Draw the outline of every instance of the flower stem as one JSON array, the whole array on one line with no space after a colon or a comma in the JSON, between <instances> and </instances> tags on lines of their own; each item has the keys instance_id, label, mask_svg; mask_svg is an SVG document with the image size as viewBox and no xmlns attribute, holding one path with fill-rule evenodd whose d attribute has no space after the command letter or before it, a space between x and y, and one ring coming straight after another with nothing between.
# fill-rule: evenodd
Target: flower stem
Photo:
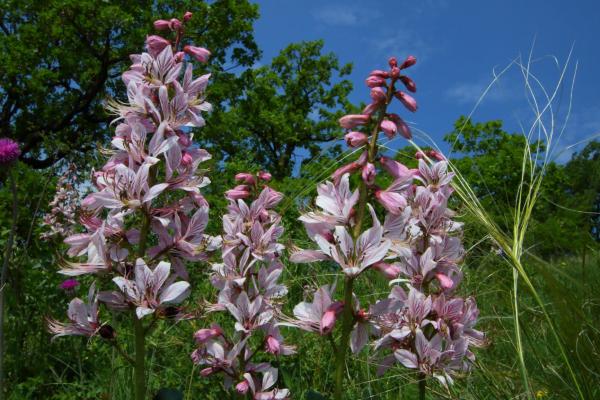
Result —
<instances>
[{"instance_id":1,"label":"flower stem","mask_svg":"<svg viewBox=\"0 0 600 400\"><path fill-rule=\"evenodd\" d=\"M418 377L419 396L419 400L425 400L426 390L426 377L424 373L419 372Z\"/></svg>"},{"instance_id":2,"label":"flower stem","mask_svg":"<svg viewBox=\"0 0 600 400\"><path fill-rule=\"evenodd\" d=\"M346 356L348 352L350 335L354 323L354 319L352 303L353 299L353 287L354 277L345 277L344 296L344 305L342 317L342 331L339 344L337 347L336 358L335 383L335 389L334 400L342 400L342 389L344 374L344 370L346 362Z\"/></svg>"},{"instance_id":3,"label":"flower stem","mask_svg":"<svg viewBox=\"0 0 600 400\"><path fill-rule=\"evenodd\" d=\"M145 338L143 322L134 315L134 326L135 348L134 380L135 384L135 400L145 400L146 389L145 374Z\"/></svg>"},{"instance_id":4,"label":"flower stem","mask_svg":"<svg viewBox=\"0 0 600 400\"><path fill-rule=\"evenodd\" d=\"M16 185L14 175L12 169L8 166L8 178L10 181L10 185L12 196L12 216L11 227L6 245L0 280L0 400L5 399L4 361L5 363L4 354L4 302L8 269L11 256L16 228L18 214L17 203L18 202Z\"/></svg>"}]
</instances>

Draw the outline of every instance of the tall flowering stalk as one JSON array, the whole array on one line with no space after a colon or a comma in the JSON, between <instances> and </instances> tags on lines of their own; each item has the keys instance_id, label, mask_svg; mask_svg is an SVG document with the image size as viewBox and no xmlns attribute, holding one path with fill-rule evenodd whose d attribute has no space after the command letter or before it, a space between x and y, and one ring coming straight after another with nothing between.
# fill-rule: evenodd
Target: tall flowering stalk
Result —
<instances>
[{"instance_id":1,"label":"tall flowering stalk","mask_svg":"<svg viewBox=\"0 0 600 400\"><path fill-rule=\"evenodd\" d=\"M194 363L203 367L199 374L204 377L216 374L223 375L225 388L232 388L239 394L258 400L288 399L289 390L275 387L279 371L269 363L255 361L258 355L263 360L265 353L278 357L294 353L294 347L284 344L279 328L281 321L281 298L287 294L287 288L278 281L284 267L279 258L284 246L277 242L284 230L280 224L281 217L272 209L282 200L282 194L273 190L265 184L272 177L267 172L261 172L256 175L245 173L236 174L236 178L241 184L226 192L226 197L229 201L228 213L223 216L222 263L213 263L211 281L219 292L217 302L208 306L208 312L227 311L235 322L233 332L228 333L217 324L198 330L194 336L198 347L191 356Z\"/></svg>"},{"instance_id":2,"label":"tall flowering stalk","mask_svg":"<svg viewBox=\"0 0 600 400\"><path fill-rule=\"evenodd\" d=\"M452 383L452 374L468 369L474 357L468 347L484 344L483 334L473 328L478 314L474 299L456 297L454 293L462 275L458 266L463 256L460 234L461 225L452 220L454 213L447 207L453 174L447 171L447 164L440 153L419 154L419 170L410 169L398 162L378 155L377 137L382 131L390 140L398 134L411 140L411 130L398 114L387 112L394 98L412 113L418 109L413 97L395 87L399 82L410 92L416 92L416 84L402 72L417 62L411 55L400 66L394 57L389 60L390 70L374 70L365 81L371 89L372 102L358 115L348 115L340 118L340 125L347 130L346 140L349 146L358 149L361 154L357 161L343 166L333 173L333 181L319 185L315 203L319 209L300 216L310 238L319 246L316 250L297 250L290 255L293 262L313 262L327 259L338 264L345 276L343 298L336 301L332 286L323 286L315 292L313 302L302 302L294 308L295 325L303 329L331 336L336 349L335 398L341 400L343 392L344 368L349 348L355 354L370 342L378 354L383 354L378 372L382 373L396 362L418 371L420 395L424 399L426 377L433 376L445 385ZM354 281L369 269L376 270L389 280L392 287L389 297L362 308L353 289ZM387 188L378 187L377 176L384 172L393 179ZM351 190L350 174L360 174L359 189ZM333 336L337 319L341 319L337 344ZM371 129L370 137L356 128ZM383 225L378 217L384 213Z\"/></svg>"},{"instance_id":3,"label":"tall flowering stalk","mask_svg":"<svg viewBox=\"0 0 600 400\"><path fill-rule=\"evenodd\" d=\"M208 220L208 205L199 190L210 182L199 168L200 163L210 158L208 153L194 145L188 127L203 127L202 112L210 111L210 104L204 101L204 92L210 75L193 78L192 60L205 62L210 52L201 48L183 44L185 23L192 17L188 11L182 20L156 21L155 28L170 32L173 41L153 34L146 39L146 52L130 56L133 64L122 76L127 88L127 103L111 103L111 109L116 115L116 130L109 159L100 171L94 172L92 180L96 190L82 200L80 220L83 232L66 237L65 242L70 246L68 256L84 258L81 262L63 261L60 273L71 277L88 274L101 278L90 286L87 300L75 298L69 304L67 323L48 319L48 328L55 336L76 335L89 337L100 336L116 348L126 361L134 367L135 399L146 399L146 373L145 368L146 338L160 318L184 318L181 308L175 308L189 293L188 275L184 263L207 259L207 254L219 245L218 240L203 234ZM112 310L129 314L133 322L134 352L133 356L119 343L116 331L100 313L101 304ZM99 287L108 283L109 287Z\"/></svg>"},{"instance_id":4,"label":"tall flowering stalk","mask_svg":"<svg viewBox=\"0 0 600 400\"><path fill-rule=\"evenodd\" d=\"M50 240L54 238L63 239L74 234L77 223L77 217L79 213L80 201L80 197L76 187L78 179L78 172L75 164L69 164L63 173L58 179L54 199L49 203L50 211L44 215L42 224L47 230L40 235L41 240Z\"/></svg>"}]
</instances>

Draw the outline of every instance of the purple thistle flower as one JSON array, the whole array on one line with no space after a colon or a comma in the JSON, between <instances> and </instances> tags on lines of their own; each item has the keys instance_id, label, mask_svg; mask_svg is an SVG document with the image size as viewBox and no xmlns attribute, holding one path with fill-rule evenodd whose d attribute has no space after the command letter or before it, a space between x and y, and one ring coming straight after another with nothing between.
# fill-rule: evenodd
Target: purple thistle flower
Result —
<instances>
[{"instance_id":1,"label":"purple thistle flower","mask_svg":"<svg viewBox=\"0 0 600 400\"><path fill-rule=\"evenodd\" d=\"M17 143L11 139L7 138L0 138L0 165L6 165L10 164L16 160L17 160L21 152Z\"/></svg>"},{"instance_id":2,"label":"purple thistle flower","mask_svg":"<svg viewBox=\"0 0 600 400\"><path fill-rule=\"evenodd\" d=\"M70 278L62 282L59 286L62 289L66 291L71 291L77 287L78 285L79 287L79 282L75 279Z\"/></svg>"}]
</instances>

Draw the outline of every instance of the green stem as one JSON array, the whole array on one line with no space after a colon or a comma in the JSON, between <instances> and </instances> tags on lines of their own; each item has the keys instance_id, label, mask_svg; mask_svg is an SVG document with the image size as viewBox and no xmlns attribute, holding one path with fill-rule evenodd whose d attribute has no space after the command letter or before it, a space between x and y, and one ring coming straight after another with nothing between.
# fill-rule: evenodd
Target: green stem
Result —
<instances>
[{"instance_id":1,"label":"green stem","mask_svg":"<svg viewBox=\"0 0 600 400\"><path fill-rule=\"evenodd\" d=\"M5 398L4 362L4 316L5 312L4 301L9 264L11 256L16 228L18 214L17 203L18 199L16 185L14 175L10 166L8 166L8 178L10 181L10 185L12 196L12 216L11 227L6 245L0 280L0 400Z\"/></svg>"},{"instance_id":2,"label":"green stem","mask_svg":"<svg viewBox=\"0 0 600 400\"><path fill-rule=\"evenodd\" d=\"M134 366L135 398L137 400L145 400L146 391L145 372L145 338L143 322L134 315L134 324L135 346L135 362Z\"/></svg>"},{"instance_id":3,"label":"green stem","mask_svg":"<svg viewBox=\"0 0 600 400\"><path fill-rule=\"evenodd\" d=\"M418 383L419 391L419 400L425 400L426 396L426 375L420 372L419 373Z\"/></svg>"},{"instance_id":4,"label":"green stem","mask_svg":"<svg viewBox=\"0 0 600 400\"><path fill-rule=\"evenodd\" d=\"M342 400L342 389L344 378L344 372L346 361L346 356L348 351L350 335L354 323L354 319L352 303L353 299L353 287L354 277L349 277L347 276L345 280L344 293L344 306L342 316L342 332L336 355L335 386L335 392L334 399L338 400Z\"/></svg>"}]
</instances>

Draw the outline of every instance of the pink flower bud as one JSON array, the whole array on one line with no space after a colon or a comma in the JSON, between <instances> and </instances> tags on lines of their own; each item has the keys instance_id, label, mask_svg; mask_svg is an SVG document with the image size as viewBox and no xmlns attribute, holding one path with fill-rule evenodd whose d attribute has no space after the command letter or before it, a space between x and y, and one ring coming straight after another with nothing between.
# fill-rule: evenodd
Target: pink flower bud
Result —
<instances>
[{"instance_id":1,"label":"pink flower bud","mask_svg":"<svg viewBox=\"0 0 600 400\"><path fill-rule=\"evenodd\" d=\"M444 155L439 152L435 150L429 150L427 153L428 156L438 161L444 161L445 159Z\"/></svg>"},{"instance_id":2,"label":"pink flower bud","mask_svg":"<svg viewBox=\"0 0 600 400\"><path fill-rule=\"evenodd\" d=\"M412 66L416 64L417 60L415 56L409 55L405 60L400 66L400 69L404 69Z\"/></svg>"},{"instance_id":3,"label":"pink flower bud","mask_svg":"<svg viewBox=\"0 0 600 400\"><path fill-rule=\"evenodd\" d=\"M394 95L399 100L403 103L403 104L409 111L414 112L417 110L417 103L415 99L411 96L406 93L401 91L397 91Z\"/></svg>"},{"instance_id":4,"label":"pink flower bud","mask_svg":"<svg viewBox=\"0 0 600 400\"><path fill-rule=\"evenodd\" d=\"M382 78L389 78L389 72L381 70L374 70L368 75L371 76Z\"/></svg>"},{"instance_id":5,"label":"pink flower bud","mask_svg":"<svg viewBox=\"0 0 600 400\"><path fill-rule=\"evenodd\" d=\"M396 125L401 135L405 138L409 140L412 138L412 134L410 129L403 119L395 113L391 113L387 115L389 119L393 121Z\"/></svg>"},{"instance_id":6,"label":"pink flower bud","mask_svg":"<svg viewBox=\"0 0 600 400\"><path fill-rule=\"evenodd\" d=\"M243 395L247 393L249 389L249 384L247 380L243 380L237 384L235 388L238 393Z\"/></svg>"},{"instance_id":7,"label":"pink flower bud","mask_svg":"<svg viewBox=\"0 0 600 400\"><path fill-rule=\"evenodd\" d=\"M380 128L389 139L392 139L397 132L397 125L393 122L389 120L383 120L380 125Z\"/></svg>"},{"instance_id":8,"label":"pink flower bud","mask_svg":"<svg viewBox=\"0 0 600 400\"><path fill-rule=\"evenodd\" d=\"M439 282L440 282L440 286L444 289L451 289L454 284L454 282L447 275L440 273L436 273L435 275Z\"/></svg>"},{"instance_id":9,"label":"pink flower bud","mask_svg":"<svg viewBox=\"0 0 600 400\"><path fill-rule=\"evenodd\" d=\"M384 90L380 87L375 87L371 89L370 95L374 103L381 103L386 101L387 97L387 96Z\"/></svg>"},{"instance_id":10,"label":"pink flower bud","mask_svg":"<svg viewBox=\"0 0 600 400\"><path fill-rule=\"evenodd\" d=\"M247 186L245 185L239 185L225 192L225 197L230 200L235 200L242 199L246 198L250 196L250 193Z\"/></svg>"},{"instance_id":11,"label":"pink flower bud","mask_svg":"<svg viewBox=\"0 0 600 400\"><path fill-rule=\"evenodd\" d=\"M255 176L253 174L249 173L239 173L235 175L235 180L238 181L242 181L246 184L254 185L256 182Z\"/></svg>"},{"instance_id":12,"label":"pink flower bud","mask_svg":"<svg viewBox=\"0 0 600 400\"><path fill-rule=\"evenodd\" d=\"M191 154L187 152L183 152L181 161L182 165L187 166L188 166L192 165L193 161L193 158Z\"/></svg>"},{"instance_id":13,"label":"pink flower bud","mask_svg":"<svg viewBox=\"0 0 600 400\"><path fill-rule=\"evenodd\" d=\"M198 344L203 343L210 339L220 336L223 332L221 328L217 324L213 324L211 328L204 328L199 330L194 334L194 338Z\"/></svg>"},{"instance_id":14,"label":"pink flower bud","mask_svg":"<svg viewBox=\"0 0 600 400\"><path fill-rule=\"evenodd\" d=\"M169 28L174 31L176 31L181 29L182 25L181 21L175 18L172 18L169 22Z\"/></svg>"},{"instance_id":15,"label":"pink flower bud","mask_svg":"<svg viewBox=\"0 0 600 400\"><path fill-rule=\"evenodd\" d=\"M183 17L184 22L186 22L190 20L192 18L193 14L192 12L188 11L186 12L185 13Z\"/></svg>"},{"instance_id":16,"label":"pink flower bud","mask_svg":"<svg viewBox=\"0 0 600 400\"><path fill-rule=\"evenodd\" d=\"M160 36L156 35L149 35L146 39L146 45L149 52L152 56L156 56L167 46L171 44L168 40Z\"/></svg>"},{"instance_id":17,"label":"pink flower bud","mask_svg":"<svg viewBox=\"0 0 600 400\"><path fill-rule=\"evenodd\" d=\"M416 91L416 85L414 81L410 78L406 76L403 75L398 78L403 82L403 83L409 91L415 93Z\"/></svg>"},{"instance_id":18,"label":"pink flower bud","mask_svg":"<svg viewBox=\"0 0 600 400\"><path fill-rule=\"evenodd\" d=\"M400 75L400 69L397 67L393 67L390 74L393 79L398 79L398 78Z\"/></svg>"},{"instance_id":19,"label":"pink flower bud","mask_svg":"<svg viewBox=\"0 0 600 400\"><path fill-rule=\"evenodd\" d=\"M374 102L369 104L362 110L362 114L371 116L375 111L383 105L380 103Z\"/></svg>"},{"instance_id":20,"label":"pink flower bud","mask_svg":"<svg viewBox=\"0 0 600 400\"><path fill-rule=\"evenodd\" d=\"M389 66L392 68L397 66L398 65L396 57L390 57L388 61Z\"/></svg>"},{"instance_id":21,"label":"pink flower bud","mask_svg":"<svg viewBox=\"0 0 600 400\"><path fill-rule=\"evenodd\" d=\"M164 30L169 29L170 25L169 21L160 19L155 21L154 22L153 24L155 29L160 30Z\"/></svg>"},{"instance_id":22,"label":"pink flower bud","mask_svg":"<svg viewBox=\"0 0 600 400\"><path fill-rule=\"evenodd\" d=\"M175 53L174 57L176 62L179 63L183 61L185 54L186 53L182 51L178 51L180 52Z\"/></svg>"},{"instance_id":23,"label":"pink flower bud","mask_svg":"<svg viewBox=\"0 0 600 400\"><path fill-rule=\"evenodd\" d=\"M419 159L423 159L425 158L425 154L421 151L417 151L415 154L415 158L419 160Z\"/></svg>"},{"instance_id":24,"label":"pink flower bud","mask_svg":"<svg viewBox=\"0 0 600 400\"><path fill-rule=\"evenodd\" d=\"M335 302L330 305L326 310L321 319L320 324L320 331L321 335L327 335L332 331L339 313L343 308L343 304L339 302Z\"/></svg>"},{"instance_id":25,"label":"pink flower bud","mask_svg":"<svg viewBox=\"0 0 600 400\"><path fill-rule=\"evenodd\" d=\"M397 278L400 273L401 272L399 267L393 264L389 264L384 262L379 262L375 264L374 263L373 268L379 272L383 274L382 275L388 279L393 279Z\"/></svg>"},{"instance_id":26,"label":"pink flower bud","mask_svg":"<svg viewBox=\"0 0 600 400\"><path fill-rule=\"evenodd\" d=\"M347 129L351 129L359 125L365 125L370 119L370 115L357 114L353 115L345 115L339 119L339 123L341 127Z\"/></svg>"},{"instance_id":27,"label":"pink flower bud","mask_svg":"<svg viewBox=\"0 0 600 400\"><path fill-rule=\"evenodd\" d=\"M335 184L337 184L341 178L341 177L347 173L351 173L361 168L360 164L356 162L352 162L352 163L347 164L337 169L332 175L333 180Z\"/></svg>"},{"instance_id":28,"label":"pink flower bud","mask_svg":"<svg viewBox=\"0 0 600 400\"><path fill-rule=\"evenodd\" d=\"M375 76L370 75L365 81L367 86L371 88L382 86L384 86L386 83L385 79Z\"/></svg>"},{"instance_id":29,"label":"pink flower bud","mask_svg":"<svg viewBox=\"0 0 600 400\"><path fill-rule=\"evenodd\" d=\"M270 335L267 337L266 344L266 351L272 354L278 355L281 351L281 346L279 340L278 340L274 337Z\"/></svg>"},{"instance_id":30,"label":"pink flower bud","mask_svg":"<svg viewBox=\"0 0 600 400\"><path fill-rule=\"evenodd\" d=\"M406 166L394 160L390 159L386 157L381 157L379 161L384 169L395 179L399 179L403 180L412 178L417 170L407 168Z\"/></svg>"},{"instance_id":31,"label":"pink flower bud","mask_svg":"<svg viewBox=\"0 0 600 400\"><path fill-rule=\"evenodd\" d=\"M211 367L207 367L209 368L205 368L200 371L200 375L204 377L205 377L209 376L215 372L215 370Z\"/></svg>"},{"instance_id":32,"label":"pink flower bud","mask_svg":"<svg viewBox=\"0 0 600 400\"><path fill-rule=\"evenodd\" d=\"M207 62L211 54L210 51L204 48L200 47L186 45L183 50L188 54L193 57L198 61L203 62Z\"/></svg>"},{"instance_id":33,"label":"pink flower bud","mask_svg":"<svg viewBox=\"0 0 600 400\"><path fill-rule=\"evenodd\" d=\"M376 170L375 166L371 163L367 163L362 169L362 178L364 182L368 185L372 185L374 183L376 175Z\"/></svg>"},{"instance_id":34,"label":"pink flower bud","mask_svg":"<svg viewBox=\"0 0 600 400\"><path fill-rule=\"evenodd\" d=\"M406 207L407 203L406 199L401 194L394 192L390 192L382 190L379 190L374 193L376 198L383 207L391 213L397 215Z\"/></svg>"},{"instance_id":35,"label":"pink flower bud","mask_svg":"<svg viewBox=\"0 0 600 400\"><path fill-rule=\"evenodd\" d=\"M260 171L258 174L258 178L264 181L270 181L272 177L272 175L268 172L264 171Z\"/></svg>"},{"instance_id":36,"label":"pink flower bud","mask_svg":"<svg viewBox=\"0 0 600 400\"><path fill-rule=\"evenodd\" d=\"M368 142L368 136L361 132L353 131L345 135L345 138L347 145L354 148L362 146Z\"/></svg>"}]
</instances>

